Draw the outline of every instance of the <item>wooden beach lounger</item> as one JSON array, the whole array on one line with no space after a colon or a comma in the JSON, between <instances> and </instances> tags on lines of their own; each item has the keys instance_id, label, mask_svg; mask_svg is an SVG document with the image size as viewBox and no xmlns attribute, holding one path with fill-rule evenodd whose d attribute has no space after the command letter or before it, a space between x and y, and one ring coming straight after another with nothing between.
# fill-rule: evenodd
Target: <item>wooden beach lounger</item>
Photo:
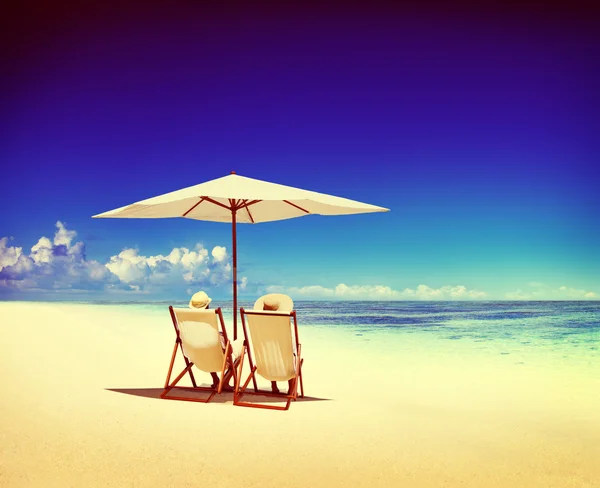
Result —
<instances>
[{"instance_id":1,"label":"wooden beach lounger","mask_svg":"<svg viewBox=\"0 0 600 488\"><path fill-rule=\"evenodd\" d=\"M302 365L301 346L298 339L298 332L296 312L258 310L246 311L241 307L240 311L245 339L241 355L234 394L234 405L239 406L280 410L287 410L292 400L296 400L298 396L298 382L300 387L300 397L304 397L302 377ZM289 393L275 393L258 389L256 379L257 374L269 381L288 381L293 379ZM259 403L252 403L241 401L245 394L278 397L286 401L285 406L278 406ZM244 383L240 388L241 377L245 356L249 359L250 373ZM247 392L248 383L253 380L254 392Z\"/></svg>"},{"instance_id":2,"label":"wooden beach lounger","mask_svg":"<svg viewBox=\"0 0 600 488\"><path fill-rule=\"evenodd\" d=\"M159 397L166 399L192 401L208 403L217 393L221 393L223 387L232 375L236 379L236 367L240 359L233 361L232 346L228 339L220 307L214 310L178 308L169 307L170 314L175 328L176 338L165 384L165 388ZM200 370L208 373L220 371L220 380L218 384L210 387L197 386L192 370L192 366L196 366ZM169 392L174 389L207 391L212 393L208 398L202 399L179 396L168 396ZM176 378L170 383L171 376L178 348L181 350L186 366ZM187 374L189 374L193 387L187 387L175 386ZM222 344L219 332L221 332L224 345Z\"/></svg>"}]
</instances>

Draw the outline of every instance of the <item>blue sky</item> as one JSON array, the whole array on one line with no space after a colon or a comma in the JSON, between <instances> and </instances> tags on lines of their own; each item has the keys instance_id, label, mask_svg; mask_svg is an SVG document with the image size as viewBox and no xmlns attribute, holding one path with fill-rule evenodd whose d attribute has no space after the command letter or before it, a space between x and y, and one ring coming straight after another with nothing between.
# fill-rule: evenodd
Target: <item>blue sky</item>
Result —
<instances>
[{"instance_id":1,"label":"blue sky","mask_svg":"<svg viewBox=\"0 0 600 488\"><path fill-rule=\"evenodd\" d=\"M390 213L337 217L310 217L238 228L238 267L245 280L240 295L253 298L267 291L286 291L296 298L464 299L600 299L599 154L598 129L600 36L578 16L525 19L517 10L497 17L490 11L461 16L446 12L357 8L342 11L290 10L209 12L182 6L165 11L148 7L144 13L82 10L73 14L41 12L30 30L11 32L22 48L3 59L10 75L3 102L1 158L3 181L0 197L0 298L182 299L201 288L217 298L230 296L231 229L228 225L181 219L139 220L91 220L91 215L225 175L234 170L241 175L350 198L392 209Z\"/></svg>"}]
</instances>

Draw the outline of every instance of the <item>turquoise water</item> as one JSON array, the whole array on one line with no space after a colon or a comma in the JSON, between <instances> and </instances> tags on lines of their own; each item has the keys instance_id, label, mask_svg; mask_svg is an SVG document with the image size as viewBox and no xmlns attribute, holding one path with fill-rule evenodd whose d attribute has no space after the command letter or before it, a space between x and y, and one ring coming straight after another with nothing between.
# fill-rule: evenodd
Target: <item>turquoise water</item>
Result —
<instances>
[{"instance_id":1,"label":"turquoise water","mask_svg":"<svg viewBox=\"0 0 600 488\"><path fill-rule=\"evenodd\" d=\"M488 348L496 344L509 355L512 347L521 350L530 348L574 352L587 357L600 357L600 302L588 301L548 302L350 302L296 301L295 306L301 327L338 330L359 340L412 339L434 340L477 348ZM135 313L147 313L157 318L161 313L168 318L168 305L186 307L187 303L130 303L118 304ZM227 325L232 324L232 310L230 302L213 301L213 308L221 306ZM252 303L241 301L239 307L252 308Z\"/></svg>"},{"instance_id":2,"label":"turquoise water","mask_svg":"<svg viewBox=\"0 0 600 488\"><path fill-rule=\"evenodd\" d=\"M488 302L447 302L295 301L300 328L337 337L358 345L391 345L405 349L425 348L448 353L459 351L504 356L515 364L545 354L547 359L574 360L588 367L597 367L600 378L600 301ZM170 326L168 306L187 307L187 302L111 302L91 301L76 303L102 305L124 314L134 314L136 318L147 317L146 325L153 327ZM232 302L213 300L212 308L221 307L228 329L232 329ZM250 309L254 302L239 301L239 306Z\"/></svg>"}]
</instances>

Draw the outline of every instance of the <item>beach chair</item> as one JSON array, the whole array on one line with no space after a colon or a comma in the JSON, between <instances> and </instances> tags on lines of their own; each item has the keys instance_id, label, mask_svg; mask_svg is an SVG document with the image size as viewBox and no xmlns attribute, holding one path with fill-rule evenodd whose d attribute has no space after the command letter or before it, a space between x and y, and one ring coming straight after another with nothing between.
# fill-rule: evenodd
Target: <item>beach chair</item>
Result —
<instances>
[{"instance_id":1,"label":"beach chair","mask_svg":"<svg viewBox=\"0 0 600 488\"><path fill-rule=\"evenodd\" d=\"M304 397L302 370L303 359L301 355L301 346L299 342L296 311L277 310L256 309L256 304L254 310L248 310L240 309L244 338L244 344L240 357L234 392L234 405L241 406L279 410L288 410L291 402L296 400L299 396ZM284 381L293 380L289 393L275 393L258 389L256 378L257 374L269 381ZM271 405L263 403L252 403L241 400L246 395L256 395L281 398L286 401L284 406ZM240 386L244 360L247 356L250 372L243 385ZM246 391L251 380L255 391ZM301 389L298 396L298 385Z\"/></svg>"},{"instance_id":2,"label":"beach chair","mask_svg":"<svg viewBox=\"0 0 600 488\"><path fill-rule=\"evenodd\" d=\"M169 309L176 335L175 342L164 389L160 396L160 398L208 403L217 393L221 393L223 387L232 375L236 379L236 369L239 359L234 361L232 351L232 345L228 339L221 310L177 308L169 307ZM198 386L192 371L193 366L207 373L220 371L220 380L218 384L207 387ZM170 391L174 389L206 391L212 393L205 399L169 395ZM170 381L178 349L182 352L186 366L172 382ZM187 374L189 374L193 387L175 386ZM222 338L218 332L222 333Z\"/></svg>"}]
</instances>

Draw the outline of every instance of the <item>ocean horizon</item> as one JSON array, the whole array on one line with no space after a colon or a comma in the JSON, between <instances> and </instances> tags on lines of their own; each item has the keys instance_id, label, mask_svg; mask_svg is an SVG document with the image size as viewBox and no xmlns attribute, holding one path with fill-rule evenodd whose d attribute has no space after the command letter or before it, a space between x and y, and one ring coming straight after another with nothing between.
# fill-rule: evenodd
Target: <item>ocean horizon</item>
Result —
<instances>
[{"instance_id":1,"label":"ocean horizon","mask_svg":"<svg viewBox=\"0 0 600 488\"><path fill-rule=\"evenodd\" d=\"M454 347L463 347L471 351L485 349L503 355L521 355L531 352L558 352L564 357L575 356L595 361L600 358L600 301L345 301L339 300L331 301L297 300L294 304L300 328L328 330L340 334L340 340L385 341L399 345L435 342L431 344L432 349L447 348L449 343ZM146 318L151 326L171 326L167 306L188 307L187 301L168 301L56 300L45 302L20 300L11 303L54 303L64 305L114 307L128 316L135 315ZM231 331L233 320L231 300L213 300L211 308L221 307L227 327ZM254 301L239 300L238 306L251 310ZM241 322L238 318L238 332L241 336Z\"/></svg>"}]
</instances>

